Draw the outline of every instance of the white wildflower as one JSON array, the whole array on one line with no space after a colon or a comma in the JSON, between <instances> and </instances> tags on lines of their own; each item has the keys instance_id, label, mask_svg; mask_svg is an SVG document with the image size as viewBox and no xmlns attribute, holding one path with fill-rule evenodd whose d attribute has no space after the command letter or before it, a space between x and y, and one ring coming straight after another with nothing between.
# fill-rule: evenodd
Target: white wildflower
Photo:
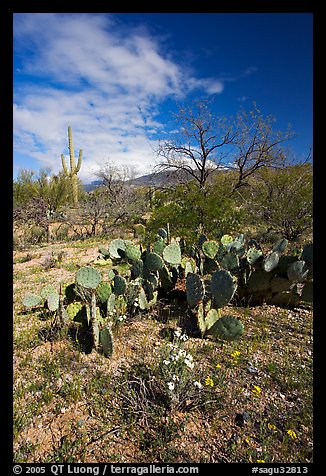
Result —
<instances>
[{"instance_id":1,"label":"white wildflower","mask_svg":"<svg viewBox=\"0 0 326 476\"><path fill-rule=\"evenodd\" d=\"M200 389L201 387L202 389L202 384L198 381L194 381L194 385Z\"/></svg>"},{"instance_id":2,"label":"white wildflower","mask_svg":"<svg viewBox=\"0 0 326 476\"><path fill-rule=\"evenodd\" d=\"M173 381L179 381L179 377L177 375L173 375L172 378Z\"/></svg>"},{"instance_id":3,"label":"white wildflower","mask_svg":"<svg viewBox=\"0 0 326 476\"><path fill-rule=\"evenodd\" d=\"M174 333L174 335L178 338L182 337L181 336L181 332L179 330L175 330Z\"/></svg>"},{"instance_id":4,"label":"white wildflower","mask_svg":"<svg viewBox=\"0 0 326 476\"><path fill-rule=\"evenodd\" d=\"M165 365L169 365L170 363L170 361L166 359L164 359L163 362Z\"/></svg>"},{"instance_id":5,"label":"white wildflower","mask_svg":"<svg viewBox=\"0 0 326 476\"><path fill-rule=\"evenodd\" d=\"M170 390L174 390L175 386L173 382L168 382L167 385L169 389Z\"/></svg>"},{"instance_id":6,"label":"white wildflower","mask_svg":"<svg viewBox=\"0 0 326 476\"><path fill-rule=\"evenodd\" d=\"M185 359L184 362L188 368L193 369L194 367L194 363L191 361L187 359Z\"/></svg>"}]
</instances>

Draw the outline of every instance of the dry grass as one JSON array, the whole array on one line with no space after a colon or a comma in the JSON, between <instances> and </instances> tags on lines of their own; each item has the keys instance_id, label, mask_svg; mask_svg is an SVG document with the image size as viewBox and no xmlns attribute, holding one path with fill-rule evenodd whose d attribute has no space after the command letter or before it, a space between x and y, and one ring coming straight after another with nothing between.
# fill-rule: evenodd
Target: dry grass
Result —
<instances>
[{"instance_id":1,"label":"dry grass","mask_svg":"<svg viewBox=\"0 0 326 476\"><path fill-rule=\"evenodd\" d=\"M36 312L23 312L21 298L26 291L37 292L44 283L72 282L77 267L91 263L97 256L97 244L84 242L73 245L58 244L30 250L35 256L25 262L20 262L26 253L14 253L14 266L14 450L16 462L220 462L255 462L260 459L267 462L304 463L312 461L312 311L303 309L286 310L270 306L251 308L228 308L225 312L237 315L244 324L246 331L240 341L224 343L190 337L183 348L193 356L194 365L190 377L200 382L203 388L189 391L187 406L176 408L169 401L159 365L162 352L168 344L167 328L178 329L181 322L177 313L166 312L164 306L159 314L132 318L114 331L115 349L110 360L97 353L85 353L74 339L68 336L52 335L43 331L51 325ZM48 270L43 269L42 260L52 249L65 251L64 263Z\"/></svg>"}]
</instances>

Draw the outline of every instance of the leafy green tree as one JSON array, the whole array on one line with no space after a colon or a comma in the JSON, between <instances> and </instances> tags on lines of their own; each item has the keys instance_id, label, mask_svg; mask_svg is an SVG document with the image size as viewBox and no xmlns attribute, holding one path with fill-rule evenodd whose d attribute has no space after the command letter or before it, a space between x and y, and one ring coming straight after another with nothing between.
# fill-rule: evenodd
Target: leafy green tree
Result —
<instances>
[{"instance_id":1,"label":"leafy green tree","mask_svg":"<svg viewBox=\"0 0 326 476\"><path fill-rule=\"evenodd\" d=\"M250 194L247 194L246 203L246 209L248 213L248 218L253 224L258 225L267 231L274 231L291 241L296 241L306 232L312 232L313 216L313 169L311 163L288 166L282 169L263 169L255 174L255 180L251 183Z\"/></svg>"},{"instance_id":2,"label":"leafy green tree","mask_svg":"<svg viewBox=\"0 0 326 476\"><path fill-rule=\"evenodd\" d=\"M51 215L60 209L72 203L71 186L68 178L62 171L55 175L51 175L51 169L45 168L36 173L35 171L25 169L21 170L17 178L13 183L13 204L14 208L24 206L26 206L31 199L36 198L42 199L48 205L48 211ZM81 182L77 185L82 188Z\"/></svg>"},{"instance_id":3,"label":"leafy green tree","mask_svg":"<svg viewBox=\"0 0 326 476\"><path fill-rule=\"evenodd\" d=\"M195 241L201 233L204 233L217 238L226 233L238 231L243 219L242 216L243 212L236 202L234 197L230 192L230 182L226 173L221 172L220 174L216 175L205 195L201 194L196 184L192 183L186 185L179 185L173 190L166 192L156 192L154 208L152 213L152 217L147 225L148 229L155 233L159 227L163 227L169 222L173 234L187 238L191 241Z\"/></svg>"}]
</instances>

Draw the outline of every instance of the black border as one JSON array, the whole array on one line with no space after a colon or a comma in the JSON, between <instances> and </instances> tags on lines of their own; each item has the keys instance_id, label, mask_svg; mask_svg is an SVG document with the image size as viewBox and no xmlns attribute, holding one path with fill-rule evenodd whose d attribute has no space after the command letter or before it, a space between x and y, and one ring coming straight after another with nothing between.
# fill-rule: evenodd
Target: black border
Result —
<instances>
[{"instance_id":1,"label":"black border","mask_svg":"<svg viewBox=\"0 0 326 476\"><path fill-rule=\"evenodd\" d=\"M13 2L9 5L0 5L1 63L1 105L0 112L2 116L1 127L2 152L1 157L0 189L2 210L1 243L2 259L2 294L6 299L6 305L1 307L2 321L0 352L1 371L3 371L1 391L2 406L0 414L2 467L8 467L9 471L4 470L2 474L12 474L13 451L12 446L12 380L12 357L13 353L12 336L12 318L13 312L12 297L13 293L12 280L12 163L13 135L12 131L13 117L12 111L13 97L13 13L57 12L68 13L218 13L312 13L314 21L314 83L313 106L314 130L313 138L314 148L314 245L318 258L315 262L316 283L314 301L314 462L309 465L309 474L320 474L323 432L322 419L324 412L321 402L323 388L320 387L322 372L321 355L320 351L322 335L320 328L321 319L324 319L319 284L323 275L321 271L322 241L323 224L319 207L323 210L323 196L320 191L323 178L323 159L320 144L320 131L322 126L318 119L322 117L321 92L321 83L323 76L320 66L323 62L322 29L324 27L322 15L322 1L306 1L286 0L282 1L260 0L238 0L238 2L207 2L207 7L201 2L187 10L182 3L178 5L174 2L172 8L165 2L160 5L149 5L145 2L128 1L102 2L91 2L89 12L79 4L74 8L72 3L59 1L52 4L39 4L35 2ZM251 465L233 464L216 468L220 475L235 470L237 474L251 474ZM201 473L207 469L215 469L213 464L198 464ZM281 464L265 465L279 467Z\"/></svg>"}]
</instances>

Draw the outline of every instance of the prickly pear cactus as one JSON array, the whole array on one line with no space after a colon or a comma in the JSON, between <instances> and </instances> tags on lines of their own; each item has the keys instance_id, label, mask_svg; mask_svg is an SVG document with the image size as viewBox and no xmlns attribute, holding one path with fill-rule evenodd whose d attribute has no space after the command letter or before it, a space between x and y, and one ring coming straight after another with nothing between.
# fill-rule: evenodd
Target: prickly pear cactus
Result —
<instances>
[{"instance_id":1,"label":"prickly pear cactus","mask_svg":"<svg viewBox=\"0 0 326 476\"><path fill-rule=\"evenodd\" d=\"M123 276L117 275L114 277L113 284L113 291L116 296L122 295L125 293L127 286L127 282L126 280Z\"/></svg>"},{"instance_id":2,"label":"prickly pear cactus","mask_svg":"<svg viewBox=\"0 0 326 476\"><path fill-rule=\"evenodd\" d=\"M99 331L99 341L103 351L103 353L106 357L110 357L112 355L114 347L113 342L113 335L110 327L109 326L105 326L104 328Z\"/></svg>"},{"instance_id":3,"label":"prickly pear cactus","mask_svg":"<svg viewBox=\"0 0 326 476\"><path fill-rule=\"evenodd\" d=\"M135 279L143 275L143 262L142 260L138 260L133 262L130 270L131 274L131 279Z\"/></svg>"},{"instance_id":4,"label":"prickly pear cactus","mask_svg":"<svg viewBox=\"0 0 326 476\"><path fill-rule=\"evenodd\" d=\"M240 338L244 331L244 327L240 320L233 316L226 315L217 320L213 325L209 328L208 333L214 337L217 338L229 341L235 340Z\"/></svg>"},{"instance_id":5,"label":"prickly pear cactus","mask_svg":"<svg viewBox=\"0 0 326 476\"><path fill-rule=\"evenodd\" d=\"M311 274L313 273L313 244L311 243L306 245L305 245L302 252L301 258L306 264Z\"/></svg>"},{"instance_id":6,"label":"prickly pear cactus","mask_svg":"<svg viewBox=\"0 0 326 476\"><path fill-rule=\"evenodd\" d=\"M225 246L233 242L234 241L232 236L230 235L226 234L222 236L220 242L221 240L221 244Z\"/></svg>"},{"instance_id":7,"label":"prickly pear cactus","mask_svg":"<svg viewBox=\"0 0 326 476\"><path fill-rule=\"evenodd\" d=\"M26 308L31 308L40 305L42 302L42 298L39 296L35 294L29 293L31 294L26 294L23 298L23 303Z\"/></svg>"},{"instance_id":8,"label":"prickly pear cactus","mask_svg":"<svg viewBox=\"0 0 326 476\"><path fill-rule=\"evenodd\" d=\"M109 250L102 245L100 245L98 249L99 252L106 258L108 258L110 255Z\"/></svg>"},{"instance_id":9,"label":"prickly pear cactus","mask_svg":"<svg viewBox=\"0 0 326 476\"><path fill-rule=\"evenodd\" d=\"M250 292L264 291L268 289L269 289L272 276L271 274L263 270L256 270L251 273L251 274L248 281L247 286L248 291Z\"/></svg>"},{"instance_id":10,"label":"prickly pear cactus","mask_svg":"<svg viewBox=\"0 0 326 476\"><path fill-rule=\"evenodd\" d=\"M233 296L236 290L237 286L233 279L232 275L228 271L224 270L219 270L212 274L211 285L211 291L213 298L216 307L220 308L224 306L229 303Z\"/></svg>"},{"instance_id":11,"label":"prickly pear cactus","mask_svg":"<svg viewBox=\"0 0 326 476\"><path fill-rule=\"evenodd\" d=\"M264 259L263 263L263 267L264 271L269 272L276 268L279 262L279 254L275 251L271 253Z\"/></svg>"},{"instance_id":12,"label":"prickly pear cactus","mask_svg":"<svg viewBox=\"0 0 326 476\"><path fill-rule=\"evenodd\" d=\"M253 246L254 247L249 248L246 255L247 260L250 265L254 266L261 260L263 255L262 251L257 248Z\"/></svg>"},{"instance_id":13,"label":"prickly pear cactus","mask_svg":"<svg viewBox=\"0 0 326 476\"><path fill-rule=\"evenodd\" d=\"M273 247L272 250L272 252L281 253L283 253L286 249L288 245L288 240L286 239L280 239L282 240L277 241Z\"/></svg>"},{"instance_id":14,"label":"prickly pear cactus","mask_svg":"<svg viewBox=\"0 0 326 476\"><path fill-rule=\"evenodd\" d=\"M203 300L205 293L204 285L199 275L195 273L188 273L186 280L186 294L188 303L190 307L194 307L200 303Z\"/></svg>"},{"instance_id":15,"label":"prickly pear cactus","mask_svg":"<svg viewBox=\"0 0 326 476\"><path fill-rule=\"evenodd\" d=\"M83 318L86 318L86 309L84 304L80 302L73 302L75 303L70 303L66 308L66 310L70 320L73 321L82 322Z\"/></svg>"},{"instance_id":16,"label":"prickly pear cactus","mask_svg":"<svg viewBox=\"0 0 326 476\"><path fill-rule=\"evenodd\" d=\"M288 279L281 276L274 276L271 281L270 284L270 288L272 293L277 293L287 291L289 290L292 284L292 282L288 280Z\"/></svg>"},{"instance_id":17,"label":"prickly pear cactus","mask_svg":"<svg viewBox=\"0 0 326 476\"><path fill-rule=\"evenodd\" d=\"M207 313L205 318L206 332L208 332L211 327L215 324L220 317L220 315L219 310L212 308Z\"/></svg>"},{"instance_id":18,"label":"prickly pear cactus","mask_svg":"<svg viewBox=\"0 0 326 476\"><path fill-rule=\"evenodd\" d=\"M54 312L54 311L58 310L59 306L59 298L60 300L59 294L55 291L48 295L47 300L47 305L49 310Z\"/></svg>"},{"instance_id":19,"label":"prickly pear cactus","mask_svg":"<svg viewBox=\"0 0 326 476\"><path fill-rule=\"evenodd\" d=\"M169 291L174 288L174 283L171 275L167 267L165 266L164 266L160 269L159 274L159 276L161 281L161 285L164 291L168 292Z\"/></svg>"},{"instance_id":20,"label":"prickly pear cactus","mask_svg":"<svg viewBox=\"0 0 326 476\"><path fill-rule=\"evenodd\" d=\"M145 259L145 263L149 271L153 272L157 272L158 271L163 267L164 263L161 257L157 254L153 252L149 252L151 253L146 253Z\"/></svg>"},{"instance_id":21,"label":"prickly pear cactus","mask_svg":"<svg viewBox=\"0 0 326 476\"><path fill-rule=\"evenodd\" d=\"M101 280L101 275L95 268L88 266L81 268L77 271L76 276L76 282L81 286L82 286L87 289L96 289Z\"/></svg>"},{"instance_id":22,"label":"prickly pear cactus","mask_svg":"<svg viewBox=\"0 0 326 476\"><path fill-rule=\"evenodd\" d=\"M109 253L111 257L112 258L116 259L120 259L124 254L126 246L125 241L120 239L115 239L111 241L109 245Z\"/></svg>"},{"instance_id":23,"label":"prickly pear cactus","mask_svg":"<svg viewBox=\"0 0 326 476\"><path fill-rule=\"evenodd\" d=\"M158 236L159 236L165 240L168 238L168 234L167 230L163 229L164 228L159 228L157 232Z\"/></svg>"},{"instance_id":24,"label":"prickly pear cactus","mask_svg":"<svg viewBox=\"0 0 326 476\"><path fill-rule=\"evenodd\" d=\"M230 252L223 257L220 264L221 264L221 267L227 270L231 270L239 267L239 260L238 255L232 252Z\"/></svg>"},{"instance_id":25,"label":"prickly pear cactus","mask_svg":"<svg viewBox=\"0 0 326 476\"><path fill-rule=\"evenodd\" d=\"M181 262L181 251L180 246L176 243L171 243L170 245L166 246L164 250L163 251L163 259L168 263L174 266L180 264Z\"/></svg>"},{"instance_id":26,"label":"prickly pear cactus","mask_svg":"<svg viewBox=\"0 0 326 476\"><path fill-rule=\"evenodd\" d=\"M299 282L303 282L306 278L308 276L309 270L304 260L298 260L291 264L290 265L287 270L287 275L289 280L292 281Z\"/></svg>"},{"instance_id":27,"label":"prickly pear cactus","mask_svg":"<svg viewBox=\"0 0 326 476\"><path fill-rule=\"evenodd\" d=\"M111 285L107 282L101 281L97 287L96 290L96 296L99 301L103 304L107 301L109 297L112 293L112 289Z\"/></svg>"},{"instance_id":28,"label":"prickly pear cactus","mask_svg":"<svg viewBox=\"0 0 326 476\"><path fill-rule=\"evenodd\" d=\"M57 292L53 285L50 284L45 286L41 289L40 295L42 298L46 300L50 294Z\"/></svg>"},{"instance_id":29,"label":"prickly pear cactus","mask_svg":"<svg viewBox=\"0 0 326 476\"><path fill-rule=\"evenodd\" d=\"M305 302L311 304L313 303L313 281L307 281L304 286L302 290L301 299Z\"/></svg>"},{"instance_id":30,"label":"prickly pear cactus","mask_svg":"<svg viewBox=\"0 0 326 476\"><path fill-rule=\"evenodd\" d=\"M125 247L125 255L128 260L133 262L136 261L140 260L141 256L141 252L139 248L137 246L129 244L126 244Z\"/></svg>"},{"instance_id":31,"label":"prickly pear cactus","mask_svg":"<svg viewBox=\"0 0 326 476\"><path fill-rule=\"evenodd\" d=\"M206 240L202 245L202 250L205 256L211 259L214 259L218 251L219 247L218 243L216 241L212 240Z\"/></svg>"},{"instance_id":32,"label":"prickly pear cactus","mask_svg":"<svg viewBox=\"0 0 326 476\"><path fill-rule=\"evenodd\" d=\"M161 239L156 240L153 245L153 249L154 253L158 254L158 255L162 256L164 249L166 246L166 245L165 241L161 238Z\"/></svg>"}]
</instances>

